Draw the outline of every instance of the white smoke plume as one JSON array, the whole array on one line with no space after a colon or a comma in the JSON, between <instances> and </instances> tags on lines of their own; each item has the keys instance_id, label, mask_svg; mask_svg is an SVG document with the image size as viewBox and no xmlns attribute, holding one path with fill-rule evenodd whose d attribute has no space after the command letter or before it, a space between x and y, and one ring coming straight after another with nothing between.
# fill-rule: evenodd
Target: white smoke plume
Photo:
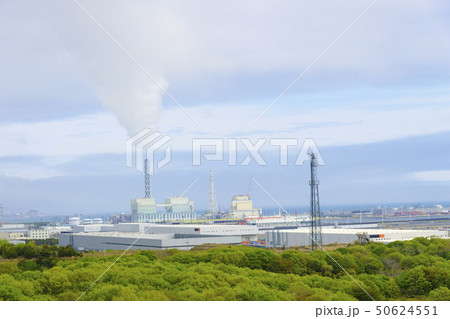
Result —
<instances>
[{"instance_id":1,"label":"white smoke plume","mask_svg":"<svg viewBox=\"0 0 450 319\"><path fill-rule=\"evenodd\" d=\"M101 104L116 115L120 124L124 127L130 136L146 128L156 129L160 113L162 109L162 88L167 89L168 83L162 75L161 46L154 42L154 36L150 32L157 30L158 21L136 18L139 8L123 6L118 1L106 4L104 2L96 3L79 1L82 8L73 3L66 4L56 9L60 12L54 20L55 26L59 27L58 33L61 40L72 54L76 55L85 68ZM119 11L122 19L116 19ZM62 19L69 19L63 23Z\"/></svg>"},{"instance_id":2,"label":"white smoke plume","mask_svg":"<svg viewBox=\"0 0 450 319\"><path fill-rule=\"evenodd\" d=\"M131 83L116 90L108 86L107 83L97 80L96 89L99 98L105 107L115 113L120 123L127 131L128 135L133 135L145 128L156 128L162 106L162 92L158 85L154 84L147 84Z\"/></svg>"},{"instance_id":3,"label":"white smoke plume","mask_svg":"<svg viewBox=\"0 0 450 319\"><path fill-rule=\"evenodd\" d=\"M200 103L220 103L229 101L230 92L237 94L232 99L239 101L276 97L284 89L367 8L368 3L357 0L347 1L344 7L339 1L286 1L282 6L272 1L222 1L216 2L194 1L163 1L76 0L165 88L182 104L184 99L193 105ZM15 32L7 37L0 56L9 50L8 41L27 45L14 52L14 58L23 54L23 60L12 68L9 58L1 58L0 68L4 79L0 90L10 91L12 87L10 78L19 74L18 69L22 68L27 76L35 67L40 76L49 69L61 70L77 58L80 70L67 74L67 78L82 73L88 74L102 104L117 115L120 122L130 134L147 127L156 129L162 107L162 93L155 84L91 18L72 1L43 0L39 1L15 0L1 4L0 24L7 19ZM399 0L378 4L334 46L288 94L302 94L302 90L326 90L346 87L352 89L355 83L378 86L419 81L430 84L428 76L438 79L446 78L450 66L449 21L442 13L448 10L445 1L417 1ZM182 115L179 122L183 126L191 121ZM35 88L32 84L25 88L17 85L21 92ZM66 95L77 91L68 89ZM246 85L256 81L257 86ZM409 21L422 21L414 25ZM258 105L262 110L267 105ZM68 52L61 52L63 46ZM3 71L11 68L9 74Z\"/></svg>"}]
</instances>

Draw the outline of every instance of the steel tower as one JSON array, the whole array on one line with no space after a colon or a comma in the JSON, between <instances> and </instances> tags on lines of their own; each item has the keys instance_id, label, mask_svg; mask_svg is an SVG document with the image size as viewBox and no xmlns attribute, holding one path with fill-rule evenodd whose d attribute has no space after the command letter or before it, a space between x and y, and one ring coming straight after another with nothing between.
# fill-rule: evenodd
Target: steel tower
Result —
<instances>
[{"instance_id":1,"label":"steel tower","mask_svg":"<svg viewBox=\"0 0 450 319\"><path fill-rule=\"evenodd\" d=\"M310 229L311 241L311 249L312 251L322 247L322 236L320 214L319 191L318 187L319 183L317 179L317 160L315 154L311 152L310 157L310 167L311 173L310 188L311 192L310 205L311 231Z\"/></svg>"},{"instance_id":2,"label":"steel tower","mask_svg":"<svg viewBox=\"0 0 450 319\"><path fill-rule=\"evenodd\" d=\"M210 171L210 189L209 196L210 194L209 207L209 213L212 214L213 219L215 214L217 213L217 203L215 190L214 186L214 182L213 173L211 169Z\"/></svg>"},{"instance_id":3,"label":"steel tower","mask_svg":"<svg viewBox=\"0 0 450 319\"><path fill-rule=\"evenodd\" d=\"M144 163L144 170L145 188L145 198L150 198L152 197L151 188L151 179L149 171L148 160L149 159L145 158Z\"/></svg>"}]
</instances>

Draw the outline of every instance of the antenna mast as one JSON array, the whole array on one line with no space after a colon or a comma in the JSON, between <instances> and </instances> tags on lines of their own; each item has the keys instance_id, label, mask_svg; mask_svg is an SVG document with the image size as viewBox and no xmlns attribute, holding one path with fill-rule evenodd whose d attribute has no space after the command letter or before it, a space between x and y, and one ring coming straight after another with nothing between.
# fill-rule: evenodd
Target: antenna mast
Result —
<instances>
[{"instance_id":1,"label":"antenna mast","mask_svg":"<svg viewBox=\"0 0 450 319\"><path fill-rule=\"evenodd\" d=\"M310 200L311 234L311 250L313 251L317 249L322 247L322 238L320 214L319 191L318 187L319 183L317 179L317 160L315 154L311 152L310 157L310 162L311 178L310 182L311 196Z\"/></svg>"}]
</instances>

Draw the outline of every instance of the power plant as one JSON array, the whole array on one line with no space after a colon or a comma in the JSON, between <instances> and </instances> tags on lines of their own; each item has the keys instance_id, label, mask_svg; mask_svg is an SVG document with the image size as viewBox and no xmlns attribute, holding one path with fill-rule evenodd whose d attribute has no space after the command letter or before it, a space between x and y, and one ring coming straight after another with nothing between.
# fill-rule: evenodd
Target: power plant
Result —
<instances>
[{"instance_id":1,"label":"power plant","mask_svg":"<svg viewBox=\"0 0 450 319\"><path fill-rule=\"evenodd\" d=\"M362 243L372 241L385 243L397 240L406 240L418 237L431 237L448 238L448 230L430 229L424 230L392 229L380 228L377 222L367 222L363 225L360 218L360 224L343 223L323 224L328 217L323 218L319 198L318 162L316 154L309 153L310 172L309 188L310 192L309 215L291 216L283 209L286 214L264 215L261 208L254 208L250 195L251 179L246 195L232 195L228 212L219 211L214 181L213 170L209 171L209 190L208 197L209 205L204 214L195 214L194 203L187 197L167 197L163 204L157 204L156 199L152 197L152 191L148 160L144 160L144 197L131 200L131 223L107 224L92 223L88 224L72 223L72 232L61 232L59 238L62 245L71 245L78 250L126 249L130 244L135 249L189 249L197 245L207 244L247 245L269 248L307 246L311 251L323 249L323 245L336 244L346 244L358 241ZM386 217L383 213L382 224L386 223Z\"/></svg>"},{"instance_id":2,"label":"power plant","mask_svg":"<svg viewBox=\"0 0 450 319\"><path fill-rule=\"evenodd\" d=\"M136 198L131 201L131 221L138 223L151 223L181 221L189 221L196 220L196 215L194 211L194 203L186 197L167 197L164 204L157 204L155 198L152 197L151 178L149 163L147 157L144 160L144 198Z\"/></svg>"}]
</instances>

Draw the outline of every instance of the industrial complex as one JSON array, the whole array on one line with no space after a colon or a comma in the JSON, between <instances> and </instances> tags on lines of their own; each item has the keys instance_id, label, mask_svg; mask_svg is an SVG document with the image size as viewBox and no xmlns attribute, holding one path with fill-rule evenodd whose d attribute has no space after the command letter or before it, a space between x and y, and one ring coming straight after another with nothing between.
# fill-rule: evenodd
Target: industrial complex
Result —
<instances>
[{"instance_id":1,"label":"industrial complex","mask_svg":"<svg viewBox=\"0 0 450 319\"><path fill-rule=\"evenodd\" d=\"M263 214L262 208L255 208L249 193L232 196L228 211L220 211L217 204L213 174L210 170L209 209L203 214L197 214L194 209L194 203L187 197L168 197L161 205L152 197L149 173L145 171L145 191L143 197L132 199L129 219L125 215L106 221L99 217L90 218L70 217L61 225L39 227L22 224L0 224L0 239L6 239L12 242L23 242L27 240L46 239L53 237L59 237L59 245L69 245L79 251L91 251L137 249L177 249L184 250L205 244L249 245L270 248L308 247L312 250L321 249L323 245L375 242L386 243L398 240L409 240L417 237L434 238L448 238L448 216L436 216L431 209L422 214L414 207L409 214L394 209L389 218L385 217L386 210L377 209L373 211L353 211L359 217L359 221L330 216L322 216L319 200L319 183L317 177L317 160L312 152L310 158L310 214L290 215L287 211L280 209L277 215ZM446 210L442 206L437 208L444 214ZM362 223L363 215L367 219ZM444 227L438 226L444 221Z\"/></svg>"},{"instance_id":2,"label":"industrial complex","mask_svg":"<svg viewBox=\"0 0 450 319\"><path fill-rule=\"evenodd\" d=\"M274 216L263 216L261 208L254 208L249 194L232 196L229 212L220 212L217 208L213 174L210 170L209 210L199 219L194 211L194 203L186 197L168 197L164 204L157 204L150 191L150 176L145 176L145 197L131 200L131 223L99 224L94 221L73 225L71 232L61 232L59 239L60 245L69 245L80 251L87 250L98 251L112 249L122 250L131 247L135 249L169 249L173 248L184 250L200 245L207 244L250 245L269 248L307 246L312 250L321 249L323 245L336 244L347 244L355 242L365 243L370 241L386 243L398 240L407 240L417 237L427 237L448 238L448 230L436 229L417 230L413 229L391 229L380 227L377 223L338 225L323 225L319 201L319 192L317 176L317 164L314 154L310 154L310 166L311 178L310 183L311 191L310 216L291 216L286 212Z\"/></svg>"}]
</instances>

